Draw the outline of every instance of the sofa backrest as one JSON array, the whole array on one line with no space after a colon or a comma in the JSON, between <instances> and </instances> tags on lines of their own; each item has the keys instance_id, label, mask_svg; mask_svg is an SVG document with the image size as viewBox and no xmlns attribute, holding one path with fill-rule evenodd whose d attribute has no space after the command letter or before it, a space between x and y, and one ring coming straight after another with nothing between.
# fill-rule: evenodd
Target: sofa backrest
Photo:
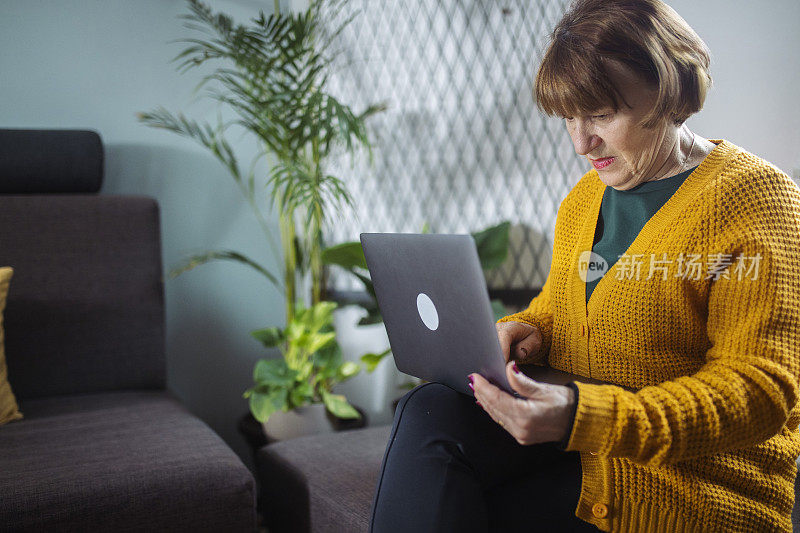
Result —
<instances>
[{"instance_id":1,"label":"sofa backrest","mask_svg":"<svg viewBox=\"0 0 800 533\"><path fill-rule=\"evenodd\" d=\"M8 375L13 391L19 399L65 394L115 390L165 387L163 286L158 205L153 198L127 196L95 195L102 177L102 145L96 132L0 130L0 266L14 267L4 318ZM9 145L28 154L39 174L31 174L20 162L17 153L9 154ZM70 183L59 185L59 165L69 164ZM43 183L56 192L42 193ZM68 154L64 147L69 145L76 153ZM21 180L21 170L29 174Z\"/></svg>"}]
</instances>

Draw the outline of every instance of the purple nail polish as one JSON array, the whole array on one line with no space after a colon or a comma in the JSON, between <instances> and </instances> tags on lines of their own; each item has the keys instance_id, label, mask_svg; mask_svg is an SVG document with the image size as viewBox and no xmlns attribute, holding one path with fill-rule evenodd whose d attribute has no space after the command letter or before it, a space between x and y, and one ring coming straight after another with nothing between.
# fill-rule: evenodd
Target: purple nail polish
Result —
<instances>
[{"instance_id":1,"label":"purple nail polish","mask_svg":"<svg viewBox=\"0 0 800 533\"><path fill-rule=\"evenodd\" d=\"M476 399L476 404L481 407L482 407L482 404L478 401Z\"/></svg>"},{"instance_id":2,"label":"purple nail polish","mask_svg":"<svg viewBox=\"0 0 800 533\"><path fill-rule=\"evenodd\" d=\"M473 384L474 383L474 379L472 375L469 375L468 377L470 384Z\"/></svg>"},{"instance_id":3,"label":"purple nail polish","mask_svg":"<svg viewBox=\"0 0 800 533\"><path fill-rule=\"evenodd\" d=\"M516 363L514 360L512 368L515 373L518 374L520 373L519 369Z\"/></svg>"},{"instance_id":4,"label":"purple nail polish","mask_svg":"<svg viewBox=\"0 0 800 533\"><path fill-rule=\"evenodd\" d=\"M468 384L468 385L473 392L474 392L474 387L472 383Z\"/></svg>"}]
</instances>

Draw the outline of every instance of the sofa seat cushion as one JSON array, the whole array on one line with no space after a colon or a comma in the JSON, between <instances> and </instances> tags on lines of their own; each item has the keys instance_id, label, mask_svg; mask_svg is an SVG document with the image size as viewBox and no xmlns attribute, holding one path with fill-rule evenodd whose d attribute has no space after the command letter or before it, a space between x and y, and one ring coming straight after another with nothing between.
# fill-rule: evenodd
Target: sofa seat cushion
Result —
<instances>
[{"instance_id":1,"label":"sofa seat cushion","mask_svg":"<svg viewBox=\"0 0 800 533\"><path fill-rule=\"evenodd\" d=\"M257 452L256 460L261 486L262 507L265 523L271 533L336 532L367 532L370 518L372 499L389 436L391 426L383 425L374 427L292 439L267 445Z\"/></svg>"},{"instance_id":2,"label":"sofa seat cushion","mask_svg":"<svg viewBox=\"0 0 800 533\"><path fill-rule=\"evenodd\" d=\"M21 400L20 407L26 418L0 427L0 470L7 481L0 485L0 529L18 531L252 531L255 527L255 486L251 473L231 450L211 429L181 406L170 394L162 391L124 391Z\"/></svg>"}]
</instances>

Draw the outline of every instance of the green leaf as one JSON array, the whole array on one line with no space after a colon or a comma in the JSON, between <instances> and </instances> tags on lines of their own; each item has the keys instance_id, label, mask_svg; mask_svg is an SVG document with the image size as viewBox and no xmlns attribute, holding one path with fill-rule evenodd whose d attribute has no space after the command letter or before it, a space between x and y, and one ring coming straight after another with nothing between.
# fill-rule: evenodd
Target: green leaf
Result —
<instances>
[{"instance_id":1,"label":"green leaf","mask_svg":"<svg viewBox=\"0 0 800 533\"><path fill-rule=\"evenodd\" d=\"M311 356L313 364L319 375L326 379L335 377L338 369L343 363L343 358L340 345L334 342L322 348Z\"/></svg>"},{"instance_id":2,"label":"green leaf","mask_svg":"<svg viewBox=\"0 0 800 533\"><path fill-rule=\"evenodd\" d=\"M307 313L305 309L297 308L294 320L291 321L284 330L285 337L290 344L299 345L300 339L307 337L306 329L302 322L304 316Z\"/></svg>"},{"instance_id":3,"label":"green leaf","mask_svg":"<svg viewBox=\"0 0 800 533\"><path fill-rule=\"evenodd\" d=\"M293 338L292 343L293 347L304 350L311 353L315 350L310 350L310 345L313 341L314 335L305 331Z\"/></svg>"},{"instance_id":4,"label":"green leaf","mask_svg":"<svg viewBox=\"0 0 800 533\"><path fill-rule=\"evenodd\" d=\"M322 301L316 304L312 307L310 315L306 319L306 326L309 331L316 332L331 324L333 320L333 312L337 306L336 302Z\"/></svg>"},{"instance_id":5,"label":"green leaf","mask_svg":"<svg viewBox=\"0 0 800 533\"><path fill-rule=\"evenodd\" d=\"M377 299L375 291L374 286L370 278L362 274L352 271L351 271L363 284L365 288L368 293L376 303L375 305L377 306Z\"/></svg>"},{"instance_id":6,"label":"green leaf","mask_svg":"<svg viewBox=\"0 0 800 533\"><path fill-rule=\"evenodd\" d=\"M266 422L273 413L279 410L288 410L288 389L273 389L270 393L266 394L255 392L252 393L249 399L249 405L254 418L260 422Z\"/></svg>"},{"instance_id":7,"label":"green leaf","mask_svg":"<svg viewBox=\"0 0 800 533\"><path fill-rule=\"evenodd\" d=\"M299 407L313 402L314 392L313 388L309 382L301 382L289 392L289 403L291 408Z\"/></svg>"},{"instance_id":8,"label":"green leaf","mask_svg":"<svg viewBox=\"0 0 800 533\"><path fill-rule=\"evenodd\" d=\"M331 393L321 390L321 395L327 410L339 418L345 419L356 418L360 418L361 416L355 408L347 402L345 396Z\"/></svg>"},{"instance_id":9,"label":"green leaf","mask_svg":"<svg viewBox=\"0 0 800 533\"><path fill-rule=\"evenodd\" d=\"M308 264L305 258L302 243L299 237L295 236L294 243L296 257L296 261L297 267L301 275L305 273L308 268Z\"/></svg>"},{"instance_id":10,"label":"green leaf","mask_svg":"<svg viewBox=\"0 0 800 533\"><path fill-rule=\"evenodd\" d=\"M352 361L348 361L343 363L341 367L339 368L337 377L339 381L344 381L353 377L359 373L361 369L359 365Z\"/></svg>"},{"instance_id":11,"label":"green leaf","mask_svg":"<svg viewBox=\"0 0 800 533\"><path fill-rule=\"evenodd\" d=\"M334 342L335 342L336 334L334 331L329 333L319 333L310 335L310 339L308 343L307 350L312 353L316 352Z\"/></svg>"},{"instance_id":12,"label":"green leaf","mask_svg":"<svg viewBox=\"0 0 800 533\"><path fill-rule=\"evenodd\" d=\"M283 291L283 286L274 275L256 262L237 252L226 250L220 251L209 251L194 255L185 260L182 265L171 270L169 276L173 278L198 266L214 260L229 260L236 261L254 268L258 272L263 275L279 290Z\"/></svg>"},{"instance_id":13,"label":"green leaf","mask_svg":"<svg viewBox=\"0 0 800 533\"><path fill-rule=\"evenodd\" d=\"M397 386L399 387L398 388L405 390L410 390L415 388L415 387L419 384L413 381L407 381Z\"/></svg>"},{"instance_id":14,"label":"green leaf","mask_svg":"<svg viewBox=\"0 0 800 533\"><path fill-rule=\"evenodd\" d=\"M256 364L254 368L253 379L258 384L265 384L271 387L283 387L287 388L291 387L295 380L296 372L288 367L285 360L282 357L277 359L260 359Z\"/></svg>"},{"instance_id":15,"label":"green leaf","mask_svg":"<svg viewBox=\"0 0 800 533\"><path fill-rule=\"evenodd\" d=\"M500 266L506 259L508 254L509 242L510 222L507 221L479 232L471 234L475 241L482 268L486 270Z\"/></svg>"},{"instance_id":16,"label":"green leaf","mask_svg":"<svg viewBox=\"0 0 800 533\"><path fill-rule=\"evenodd\" d=\"M256 339L269 348L278 346L285 341L284 331L277 327L269 327L251 331L250 334Z\"/></svg>"},{"instance_id":17,"label":"green leaf","mask_svg":"<svg viewBox=\"0 0 800 533\"><path fill-rule=\"evenodd\" d=\"M359 326L373 325L378 324L383 322L382 316L378 308L374 308L370 306L362 306L367 310L368 314L360 319L358 323Z\"/></svg>"},{"instance_id":18,"label":"green leaf","mask_svg":"<svg viewBox=\"0 0 800 533\"><path fill-rule=\"evenodd\" d=\"M360 359L365 364L367 372L371 373L376 369L378 365L385 357L391 353L391 348L389 348L380 353L369 353L362 355Z\"/></svg>"},{"instance_id":19,"label":"green leaf","mask_svg":"<svg viewBox=\"0 0 800 533\"><path fill-rule=\"evenodd\" d=\"M347 242L329 247L322 251L322 260L324 264L335 265L348 269L359 268L366 270L368 269L362 246L360 242Z\"/></svg>"},{"instance_id":20,"label":"green leaf","mask_svg":"<svg viewBox=\"0 0 800 533\"><path fill-rule=\"evenodd\" d=\"M307 381L313 370L313 363L310 361L303 361L296 370L297 374L295 376L295 384L300 383Z\"/></svg>"}]
</instances>

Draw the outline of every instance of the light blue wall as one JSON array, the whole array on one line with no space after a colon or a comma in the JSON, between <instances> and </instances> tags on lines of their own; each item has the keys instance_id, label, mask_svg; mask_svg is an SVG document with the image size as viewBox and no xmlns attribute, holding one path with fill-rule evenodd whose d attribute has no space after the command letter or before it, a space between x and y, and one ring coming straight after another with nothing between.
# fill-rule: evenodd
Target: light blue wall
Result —
<instances>
[{"instance_id":1,"label":"light blue wall","mask_svg":"<svg viewBox=\"0 0 800 533\"><path fill-rule=\"evenodd\" d=\"M669 4L690 24L710 48L713 85L703 110L687 123L697 133L708 138L724 138L770 161L798 181L800 177L800 107L797 96L800 83L800 35L800 3L795 0L779 0L767 3L744 0L666 0Z\"/></svg>"},{"instance_id":2,"label":"light blue wall","mask_svg":"<svg viewBox=\"0 0 800 533\"><path fill-rule=\"evenodd\" d=\"M189 12L182 0L106 0L0 1L0 126L30 128L86 128L99 131L106 146L106 175L101 194L136 194L156 197L161 207L164 270L177 264L187 252L222 248L239 250L271 267L276 263L250 209L224 168L201 147L174 134L149 128L137 122L135 114L162 105L173 111L183 110L193 117L216 116L214 108L200 102L189 104L200 73L178 75L170 61L184 46L168 42L191 35L177 15ZM237 419L248 410L241 393L250 385L253 363L264 353L249 335L249 330L283 322L282 296L258 275L237 263L209 264L166 282L168 386L186 405L212 427L249 463L249 451L236 428ZM258 6L271 13L273 1L217 0L213 6L243 20L257 15ZM237 141L248 165L254 146Z\"/></svg>"}]
</instances>

